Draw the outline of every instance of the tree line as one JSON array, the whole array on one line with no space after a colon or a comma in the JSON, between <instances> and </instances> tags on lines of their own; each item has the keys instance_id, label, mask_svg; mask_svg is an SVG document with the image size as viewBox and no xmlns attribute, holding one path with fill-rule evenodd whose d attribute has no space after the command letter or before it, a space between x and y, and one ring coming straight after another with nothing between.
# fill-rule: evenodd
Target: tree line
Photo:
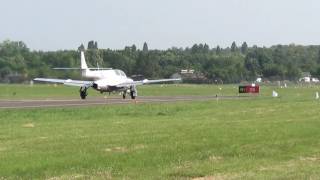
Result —
<instances>
[{"instance_id":1,"label":"tree line","mask_svg":"<svg viewBox=\"0 0 320 180\"><path fill-rule=\"evenodd\" d=\"M94 41L90 41L86 47L82 44L75 50L43 51L31 51L23 41L11 41L7 40L0 43L0 82L21 82L28 81L36 77L70 78L77 79L81 78L79 71L63 71L53 70L54 67L80 67L79 50L84 50L89 67L110 67L116 69L122 69L128 76L137 75L142 75L147 78L168 78L173 74L179 72L183 69L192 69L204 79L208 82L213 82L222 81L225 83L238 83L242 81L254 81L258 76L270 81L279 80L288 80L297 81L301 76L302 72L310 72L313 77L320 77L320 46L284 45L277 45L269 47L250 46L245 42L238 46L235 41L229 47L223 48L219 46L211 48L208 44L194 44L192 47L182 48L173 47L166 50L151 50L145 42L142 49L138 49L136 45L128 46L121 50L103 49L98 49L98 43Z\"/></svg>"}]
</instances>

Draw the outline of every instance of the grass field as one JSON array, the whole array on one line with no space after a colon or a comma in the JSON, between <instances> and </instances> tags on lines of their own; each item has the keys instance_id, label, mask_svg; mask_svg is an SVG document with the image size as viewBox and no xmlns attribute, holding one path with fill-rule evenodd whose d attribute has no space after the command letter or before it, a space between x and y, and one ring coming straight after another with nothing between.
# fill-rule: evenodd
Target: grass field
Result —
<instances>
[{"instance_id":1,"label":"grass field","mask_svg":"<svg viewBox=\"0 0 320 180\"><path fill-rule=\"evenodd\" d=\"M60 85L51 85L53 84L41 85L37 84L32 86L28 85L0 85L2 91L0 94L0 99L32 99L55 98L79 98L79 88ZM152 96L185 95L214 95L218 94L231 95L237 95L237 86L233 85L226 86L208 85L201 85L180 84L175 85L158 85L138 86L138 92L139 96ZM88 89L89 97L93 96L97 96L104 97L100 93L92 89ZM219 89L222 88L222 90Z\"/></svg>"},{"instance_id":2,"label":"grass field","mask_svg":"<svg viewBox=\"0 0 320 180\"><path fill-rule=\"evenodd\" d=\"M0 110L0 179L189 179L198 178L227 179L318 179L320 175L320 122L319 118L320 102L314 99L315 91L320 91L320 87L291 87L284 89L273 87L262 87L261 95L251 99L195 102L124 105L71 108L27 109L17 110ZM154 85L139 88L139 95L237 95L237 89L235 85L220 86L198 85L173 85L165 87ZM17 85L3 86L4 92L0 95L0 99L41 98L71 97L78 98L77 89L39 85L33 87ZM271 98L271 93L274 88L280 94L280 98ZM98 96L91 90L90 95ZM12 89L17 90L14 96Z\"/></svg>"}]
</instances>

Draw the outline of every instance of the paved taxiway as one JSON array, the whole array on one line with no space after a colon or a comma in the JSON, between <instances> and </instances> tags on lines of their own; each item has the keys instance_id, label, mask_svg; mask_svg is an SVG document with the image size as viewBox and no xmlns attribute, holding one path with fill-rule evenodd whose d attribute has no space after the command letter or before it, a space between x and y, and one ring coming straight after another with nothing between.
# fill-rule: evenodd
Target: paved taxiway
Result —
<instances>
[{"instance_id":1,"label":"paved taxiway","mask_svg":"<svg viewBox=\"0 0 320 180\"><path fill-rule=\"evenodd\" d=\"M86 100L76 99L52 99L30 100L0 100L0 109L13 109L32 108L36 108L59 107L70 107L91 106L104 105L127 104L131 104L135 102L130 99L126 99L124 100L120 97L106 97L108 98L100 97L90 97ZM224 96L220 97L212 96L145 96L143 97L138 97L137 103L155 103L168 102L191 101L204 101L208 100L227 99L239 99L245 97L231 96Z\"/></svg>"}]
</instances>

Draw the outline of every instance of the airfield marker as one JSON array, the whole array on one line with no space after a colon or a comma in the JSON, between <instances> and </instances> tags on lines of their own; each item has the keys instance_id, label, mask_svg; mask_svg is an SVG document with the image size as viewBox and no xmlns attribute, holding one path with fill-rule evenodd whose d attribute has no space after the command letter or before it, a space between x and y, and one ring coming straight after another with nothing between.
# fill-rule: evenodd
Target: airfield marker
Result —
<instances>
[{"instance_id":1,"label":"airfield marker","mask_svg":"<svg viewBox=\"0 0 320 180\"><path fill-rule=\"evenodd\" d=\"M273 90L272 95L272 97L278 97L278 93L277 92Z\"/></svg>"},{"instance_id":2,"label":"airfield marker","mask_svg":"<svg viewBox=\"0 0 320 180\"><path fill-rule=\"evenodd\" d=\"M319 98L319 92L316 92L316 96L315 99L318 100Z\"/></svg>"}]
</instances>

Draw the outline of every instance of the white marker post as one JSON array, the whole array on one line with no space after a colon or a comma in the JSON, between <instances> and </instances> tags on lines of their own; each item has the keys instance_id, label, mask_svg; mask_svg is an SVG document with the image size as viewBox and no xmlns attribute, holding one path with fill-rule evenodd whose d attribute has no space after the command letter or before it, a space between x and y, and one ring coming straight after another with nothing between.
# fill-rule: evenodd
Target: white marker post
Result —
<instances>
[{"instance_id":1,"label":"white marker post","mask_svg":"<svg viewBox=\"0 0 320 180\"><path fill-rule=\"evenodd\" d=\"M315 99L318 100L319 98L319 92L316 92Z\"/></svg>"},{"instance_id":2,"label":"white marker post","mask_svg":"<svg viewBox=\"0 0 320 180\"><path fill-rule=\"evenodd\" d=\"M272 97L278 97L278 93L275 91L272 92Z\"/></svg>"}]
</instances>

